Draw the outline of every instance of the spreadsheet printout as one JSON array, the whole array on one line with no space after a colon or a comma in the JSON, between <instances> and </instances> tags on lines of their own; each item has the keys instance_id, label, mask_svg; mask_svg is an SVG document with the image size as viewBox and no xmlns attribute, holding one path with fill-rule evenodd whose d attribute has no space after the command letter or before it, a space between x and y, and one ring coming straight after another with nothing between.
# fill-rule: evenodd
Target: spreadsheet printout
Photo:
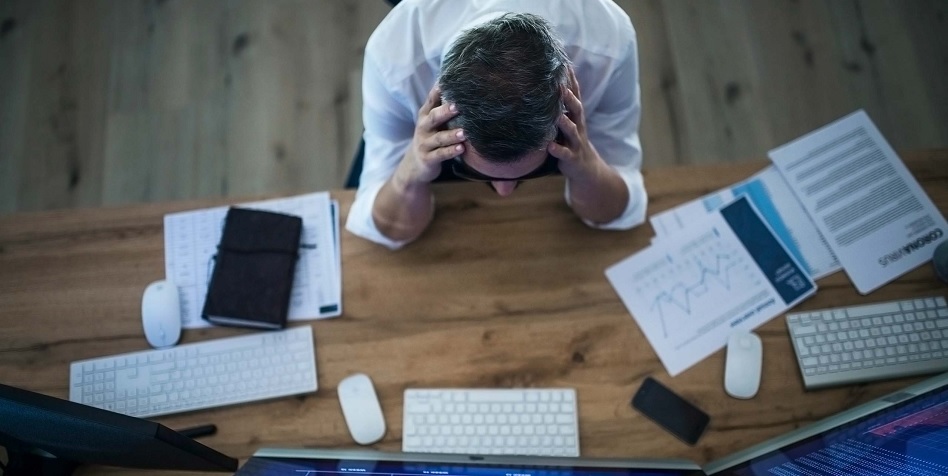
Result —
<instances>
[{"instance_id":1,"label":"spreadsheet printout","mask_svg":"<svg viewBox=\"0 0 948 476\"><path fill-rule=\"evenodd\" d=\"M299 320L337 316L341 314L341 273L338 240L338 206L332 203L328 191L297 196L242 204L236 206L296 215L303 219L300 255L297 264L288 315L288 320ZM185 328L207 327L212 324L200 318L228 206L168 214L164 217L166 276L178 286L181 299L182 321Z\"/></svg>"},{"instance_id":2,"label":"spreadsheet printout","mask_svg":"<svg viewBox=\"0 0 948 476\"><path fill-rule=\"evenodd\" d=\"M948 228L945 219L864 111L860 110L824 127L769 152L769 157L780 171L830 246L859 292L866 294L930 260L938 243L945 241Z\"/></svg>"},{"instance_id":3,"label":"spreadsheet printout","mask_svg":"<svg viewBox=\"0 0 948 476\"><path fill-rule=\"evenodd\" d=\"M708 216L706 220L671 236L655 240L651 246L617 263L606 270L607 277L655 350L669 374L675 376L726 345L729 336L736 330L752 330L795 305L815 292L816 287L808 273L777 239L746 197L742 197Z\"/></svg>"}]
</instances>

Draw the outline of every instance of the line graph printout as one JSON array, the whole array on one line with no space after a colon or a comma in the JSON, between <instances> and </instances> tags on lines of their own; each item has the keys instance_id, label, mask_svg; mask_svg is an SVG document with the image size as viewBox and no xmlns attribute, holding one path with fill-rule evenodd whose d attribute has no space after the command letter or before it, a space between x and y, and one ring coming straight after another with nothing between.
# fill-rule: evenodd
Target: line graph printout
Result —
<instances>
[{"instance_id":1,"label":"line graph printout","mask_svg":"<svg viewBox=\"0 0 948 476\"><path fill-rule=\"evenodd\" d=\"M341 315L341 272L338 238L338 205L331 201L327 191L290 197L243 204L237 206L302 216L303 224L300 253L295 272L288 315L288 320L302 320ZM210 323L200 318L214 262L214 258L228 207L224 206L169 214L164 217L166 276L178 286L179 290L184 328L210 327Z\"/></svg>"},{"instance_id":2,"label":"line graph printout","mask_svg":"<svg viewBox=\"0 0 948 476\"><path fill-rule=\"evenodd\" d=\"M724 346L730 334L737 330L750 330L783 312L815 292L816 287L805 268L794 258L774 235L745 196L707 216L701 224L695 224L675 235L657 240L648 248L606 269L607 277L655 350L671 376L675 376Z\"/></svg>"}]
</instances>

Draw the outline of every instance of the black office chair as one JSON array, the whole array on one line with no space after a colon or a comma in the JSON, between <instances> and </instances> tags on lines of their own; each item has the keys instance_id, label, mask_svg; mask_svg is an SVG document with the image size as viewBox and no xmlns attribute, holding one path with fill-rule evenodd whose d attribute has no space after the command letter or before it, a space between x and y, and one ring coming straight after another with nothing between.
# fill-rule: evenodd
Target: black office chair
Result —
<instances>
[{"instance_id":1,"label":"black office chair","mask_svg":"<svg viewBox=\"0 0 948 476\"><path fill-rule=\"evenodd\" d=\"M352 162L345 184L345 188L350 189L358 188L363 165L365 149L365 139L360 137L360 141L355 152Z\"/></svg>"}]
</instances>

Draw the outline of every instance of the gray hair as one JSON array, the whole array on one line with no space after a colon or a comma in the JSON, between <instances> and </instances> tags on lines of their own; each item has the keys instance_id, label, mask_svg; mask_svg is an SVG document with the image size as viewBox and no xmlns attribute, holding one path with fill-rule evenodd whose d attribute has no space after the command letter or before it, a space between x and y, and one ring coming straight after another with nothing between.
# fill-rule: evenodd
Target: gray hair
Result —
<instances>
[{"instance_id":1,"label":"gray hair","mask_svg":"<svg viewBox=\"0 0 948 476\"><path fill-rule=\"evenodd\" d=\"M450 127L462 127L469 142L487 159L501 163L515 162L529 151L539 149L556 136L556 121L563 112L561 87L567 83L569 60L558 38L544 18L528 13L508 13L463 32L449 50L442 65L439 81L443 99L456 105L460 113L449 123Z\"/></svg>"}]
</instances>

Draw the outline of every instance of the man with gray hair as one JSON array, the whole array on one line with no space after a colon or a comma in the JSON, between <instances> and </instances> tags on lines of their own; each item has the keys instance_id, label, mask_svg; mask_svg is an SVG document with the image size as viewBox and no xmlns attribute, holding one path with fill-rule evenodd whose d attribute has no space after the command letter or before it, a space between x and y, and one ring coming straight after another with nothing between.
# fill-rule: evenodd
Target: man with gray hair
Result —
<instances>
[{"instance_id":1,"label":"man with gray hair","mask_svg":"<svg viewBox=\"0 0 948 476\"><path fill-rule=\"evenodd\" d=\"M433 198L429 183L443 176L486 182L501 196L510 195L520 182L559 171L566 177L566 202L587 225L605 229L627 229L644 222L647 200L641 173L641 151L638 133L640 106L635 32L627 15L610 0L531 0L509 1L405 0L395 7L369 38L363 72L363 108L365 155L359 186L346 226L354 234L395 249L417 238L433 219Z\"/></svg>"}]
</instances>

